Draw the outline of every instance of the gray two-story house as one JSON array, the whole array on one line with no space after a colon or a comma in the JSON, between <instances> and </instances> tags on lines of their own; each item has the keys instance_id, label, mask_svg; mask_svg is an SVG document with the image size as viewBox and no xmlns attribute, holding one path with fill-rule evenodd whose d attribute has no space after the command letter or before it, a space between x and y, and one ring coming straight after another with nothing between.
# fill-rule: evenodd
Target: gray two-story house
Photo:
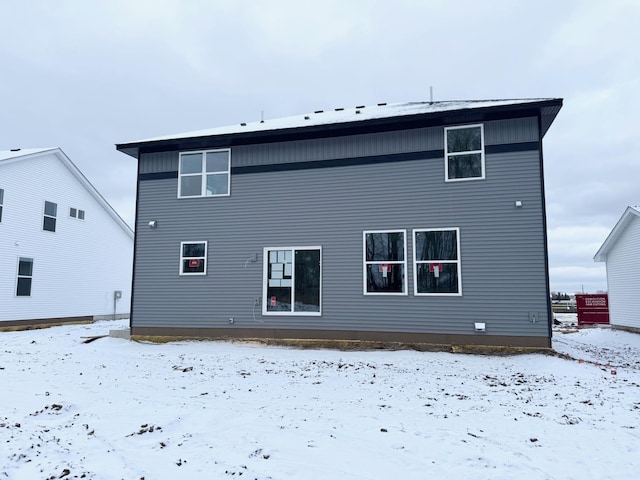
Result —
<instances>
[{"instance_id":1,"label":"gray two-story house","mask_svg":"<svg viewBox=\"0 0 640 480\"><path fill-rule=\"evenodd\" d=\"M422 102L341 108L292 117L236 125L119 144L117 149L139 160L131 329L133 335L368 340L459 345L550 347L551 313L548 278L542 139L562 106L561 98L449 102Z\"/></svg>"}]
</instances>

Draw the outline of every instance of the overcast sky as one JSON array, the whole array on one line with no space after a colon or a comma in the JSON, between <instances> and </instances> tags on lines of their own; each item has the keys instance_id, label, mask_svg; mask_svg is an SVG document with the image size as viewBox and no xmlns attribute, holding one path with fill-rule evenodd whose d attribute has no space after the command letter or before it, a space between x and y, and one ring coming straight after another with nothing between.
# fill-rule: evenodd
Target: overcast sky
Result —
<instances>
[{"instance_id":1,"label":"overcast sky","mask_svg":"<svg viewBox=\"0 0 640 480\"><path fill-rule=\"evenodd\" d=\"M607 290L604 264L593 262L593 256L628 205L640 205L640 154L631 148L640 144L640 0L506 0L502 1L410 0L379 1L371 0L173 1L165 0L0 1L0 150L16 148L60 147L131 226L135 215L136 160L115 150L114 144L144 138L259 120L262 110L267 119L326 109L367 104L429 100L429 86L434 86L434 100L563 97L565 105L543 141L552 289L566 292Z\"/></svg>"}]
</instances>

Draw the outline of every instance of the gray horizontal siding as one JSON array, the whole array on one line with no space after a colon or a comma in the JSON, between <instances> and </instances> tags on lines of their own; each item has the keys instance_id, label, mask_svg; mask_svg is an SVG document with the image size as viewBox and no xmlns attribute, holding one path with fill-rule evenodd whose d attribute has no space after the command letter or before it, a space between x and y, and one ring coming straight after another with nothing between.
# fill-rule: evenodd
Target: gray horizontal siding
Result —
<instances>
[{"instance_id":1,"label":"gray horizontal siding","mask_svg":"<svg viewBox=\"0 0 640 480\"><path fill-rule=\"evenodd\" d=\"M230 327L229 318L234 318L234 326L244 328L280 328L473 334L473 322L487 322L487 335L548 336L542 202L538 151L486 155L486 180L445 184L443 158L345 167L233 175L230 197L191 199L176 199L177 178L139 182L139 194L133 322L136 327ZM413 267L408 262L408 296L364 296L362 290L362 230L407 228L408 258L412 256L411 228L460 227L463 297L413 297ZM262 296L262 247L313 246L323 246L322 317L261 316L261 306L253 307L254 299ZM208 240L208 276L179 277L179 242ZM535 324L529 322L529 311L537 312L541 321ZM148 229L148 220L158 220L158 229ZM153 160L168 159L171 155L153 154ZM523 202L523 208L514 208L515 199ZM526 138L515 129L512 138ZM239 157L233 149L234 165ZM258 262L249 261L256 254Z\"/></svg>"},{"instance_id":2,"label":"gray horizontal siding","mask_svg":"<svg viewBox=\"0 0 640 480\"><path fill-rule=\"evenodd\" d=\"M257 145L237 146L232 148L232 166L239 167L352 158L438 150L444 150L444 131L443 126L372 134L365 134L341 137L285 142L276 142ZM537 118L525 118L514 120L494 121L485 123L485 142L486 146L534 142L538 140ZM140 162L140 174L177 171L179 152L163 152L144 155Z\"/></svg>"}]
</instances>

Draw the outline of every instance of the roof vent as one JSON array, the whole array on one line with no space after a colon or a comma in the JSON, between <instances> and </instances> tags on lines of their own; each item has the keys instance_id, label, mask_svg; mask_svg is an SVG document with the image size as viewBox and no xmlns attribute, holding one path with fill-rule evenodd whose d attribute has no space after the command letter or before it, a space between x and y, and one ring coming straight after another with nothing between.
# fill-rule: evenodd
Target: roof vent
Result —
<instances>
[{"instance_id":1,"label":"roof vent","mask_svg":"<svg viewBox=\"0 0 640 480\"><path fill-rule=\"evenodd\" d=\"M20 148L14 148L9 151L16 152L21 150L21 148Z\"/></svg>"},{"instance_id":2,"label":"roof vent","mask_svg":"<svg viewBox=\"0 0 640 480\"><path fill-rule=\"evenodd\" d=\"M323 110L318 110L313 112L316 114L323 113Z\"/></svg>"},{"instance_id":3,"label":"roof vent","mask_svg":"<svg viewBox=\"0 0 640 480\"><path fill-rule=\"evenodd\" d=\"M359 109L365 108L365 105L360 105L362 106L357 106L354 108Z\"/></svg>"},{"instance_id":4,"label":"roof vent","mask_svg":"<svg viewBox=\"0 0 640 480\"><path fill-rule=\"evenodd\" d=\"M343 108L335 108L335 111L342 111L345 109Z\"/></svg>"},{"instance_id":5,"label":"roof vent","mask_svg":"<svg viewBox=\"0 0 640 480\"><path fill-rule=\"evenodd\" d=\"M386 103L379 103L376 105L381 106L385 106L388 104Z\"/></svg>"},{"instance_id":6,"label":"roof vent","mask_svg":"<svg viewBox=\"0 0 640 480\"><path fill-rule=\"evenodd\" d=\"M356 110L355 112L356 114L360 114L361 113L360 110Z\"/></svg>"},{"instance_id":7,"label":"roof vent","mask_svg":"<svg viewBox=\"0 0 640 480\"><path fill-rule=\"evenodd\" d=\"M242 122L244 123L239 124L242 126L246 126L246 123Z\"/></svg>"},{"instance_id":8,"label":"roof vent","mask_svg":"<svg viewBox=\"0 0 640 480\"><path fill-rule=\"evenodd\" d=\"M309 120L311 118L308 116L304 116L305 121L306 120Z\"/></svg>"}]
</instances>

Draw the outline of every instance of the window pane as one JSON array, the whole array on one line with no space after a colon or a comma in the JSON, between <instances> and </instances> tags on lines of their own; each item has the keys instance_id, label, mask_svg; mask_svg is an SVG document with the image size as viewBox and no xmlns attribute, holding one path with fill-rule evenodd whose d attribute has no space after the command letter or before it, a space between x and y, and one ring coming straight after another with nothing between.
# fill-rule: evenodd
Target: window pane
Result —
<instances>
[{"instance_id":1,"label":"window pane","mask_svg":"<svg viewBox=\"0 0 640 480\"><path fill-rule=\"evenodd\" d=\"M228 174L208 174L207 177L207 187L206 195L224 195L228 194Z\"/></svg>"},{"instance_id":2,"label":"window pane","mask_svg":"<svg viewBox=\"0 0 640 480\"><path fill-rule=\"evenodd\" d=\"M420 231L415 233L416 237L416 251L415 253L417 261L432 260L457 260L457 248L456 231L451 230L445 231Z\"/></svg>"},{"instance_id":3,"label":"window pane","mask_svg":"<svg viewBox=\"0 0 640 480\"><path fill-rule=\"evenodd\" d=\"M0 205L0 223L2 220L2 215L3 207L4 206Z\"/></svg>"},{"instance_id":4,"label":"window pane","mask_svg":"<svg viewBox=\"0 0 640 480\"><path fill-rule=\"evenodd\" d=\"M180 160L180 174L198 173L202 173L202 156L201 152L196 154L187 154L181 155Z\"/></svg>"},{"instance_id":5,"label":"window pane","mask_svg":"<svg viewBox=\"0 0 640 480\"><path fill-rule=\"evenodd\" d=\"M447 153L461 152L477 150L481 150L482 147L481 142L481 127L473 127L471 128L466 128L447 130Z\"/></svg>"},{"instance_id":6,"label":"window pane","mask_svg":"<svg viewBox=\"0 0 640 480\"><path fill-rule=\"evenodd\" d=\"M2 189L0 189L0 204L4 203L3 202L4 190Z\"/></svg>"},{"instance_id":7,"label":"window pane","mask_svg":"<svg viewBox=\"0 0 640 480\"><path fill-rule=\"evenodd\" d=\"M18 275L23 276L32 276L33 263L33 259L25 258L19 258Z\"/></svg>"},{"instance_id":8,"label":"window pane","mask_svg":"<svg viewBox=\"0 0 640 480\"><path fill-rule=\"evenodd\" d=\"M55 217L57 214L57 204L51 202L45 201L45 206L44 211L45 215L47 215Z\"/></svg>"},{"instance_id":9,"label":"window pane","mask_svg":"<svg viewBox=\"0 0 640 480\"><path fill-rule=\"evenodd\" d=\"M194 176L184 176L180 178L181 184L181 190L180 192L181 196L200 196L202 189L202 178L199 174Z\"/></svg>"},{"instance_id":10,"label":"window pane","mask_svg":"<svg viewBox=\"0 0 640 480\"><path fill-rule=\"evenodd\" d=\"M74 218L77 216L77 210L74 208L70 208L70 216Z\"/></svg>"},{"instance_id":11,"label":"window pane","mask_svg":"<svg viewBox=\"0 0 640 480\"><path fill-rule=\"evenodd\" d=\"M366 233L366 261L404 261L404 232L398 232L396 233Z\"/></svg>"},{"instance_id":12,"label":"window pane","mask_svg":"<svg viewBox=\"0 0 640 480\"><path fill-rule=\"evenodd\" d=\"M378 292L393 293L404 293L404 264L371 264L367 266L367 292L372 293Z\"/></svg>"},{"instance_id":13,"label":"window pane","mask_svg":"<svg viewBox=\"0 0 640 480\"><path fill-rule=\"evenodd\" d=\"M56 219L53 217L49 217L45 216L43 220L43 230L54 232L55 232L56 224Z\"/></svg>"},{"instance_id":14,"label":"window pane","mask_svg":"<svg viewBox=\"0 0 640 480\"><path fill-rule=\"evenodd\" d=\"M205 257L205 243L189 243L187 244L183 244L183 257Z\"/></svg>"},{"instance_id":15,"label":"window pane","mask_svg":"<svg viewBox=\"0 0 640 480\"><path fill-rule=\"evenodd\" d=\"M82 220L86 219L85 218L85 211L83 210L78 210L78 218Z\"/></svg>"},{"instance_id":16,"label":"window pane","mask_svg":"<svg viewBox=\"0 0 640 480\"><path fill-rule=\"evenodd\" d=\"M438 277L435 276L436 273L433 267L430 272L430 266L427 262L416 265L417 271L417 293L458 293L458 271L457 264L453 264L449 263L439 264L439 267L442 267L442 271L438 271Z\"/></svg>"},{"instance_id":17,"label":"window pane","mask_svg":"<svg viewBox=\"0 0 640 480\"><path fill-rule=\"evenodd\" d=\"M448 175L449 179L462 178L482 177L482 165L481 154L476 154L454 155L448 157Z\"/></svg>"},{"instance_id":18,"label":"window pane","mask_svg":"<svg viewBox=\"0 0 640 480\"><path fill-rule=\"evenodd\" d=\"M205 269L205 259L183 259L183 273L204 273Z\"/></svg>"},{"instance_id":19,"label":"window pane","mask_svg":"<svg viewBox=\"0 0 640 480\"><path fill-rule=\"evenodd\" d=\"M295 253L295 300L294 311L299 312L320 312L320 250L297 250Z\"/></svg>"},{"instance_id":20,"label":"window pane","mask_svg":"<svg viewBox=\"0 0 640 480\"><path fill-rule=\"evenodd\" d=\"M16 296L30 296L31 292L32 278L18 278L17 283Z\"/></svg>"},{"instance_id":21,"label":"window pane","mask_svg":"<svg viewBox=\"0 0 640 480\"><path fill-rule=\"evenodd\" d=\"M227 172L229 168L229 151L220 151L218 152L208 152L206 155L206 172Z\"/></svg>"},{"instance_id":22,"label":"window pane","mask_svg":"<svg viewBox=\"0 0 640 480\"><path fill-rule=\"evenodd\" d=\"M269 286L267 289L267 311L273 312L282 311L291 312L291 287L274 286L274 287Z\"/></svg>"}]
</instances>

